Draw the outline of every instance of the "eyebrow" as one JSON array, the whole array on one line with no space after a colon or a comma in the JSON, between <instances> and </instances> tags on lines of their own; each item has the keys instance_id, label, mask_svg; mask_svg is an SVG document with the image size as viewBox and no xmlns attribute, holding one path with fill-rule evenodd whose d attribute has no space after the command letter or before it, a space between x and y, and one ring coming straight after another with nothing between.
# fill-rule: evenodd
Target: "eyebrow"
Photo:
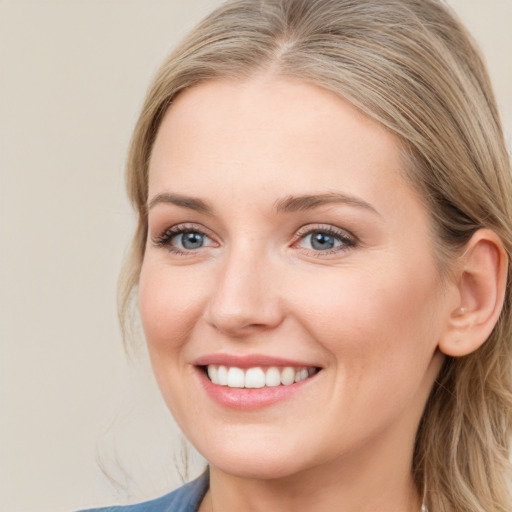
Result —
<instances>
[{"instance_id":1,"label":"eyebrow","mask_svg":"<svg viewBox=\"0 0 512 512\"><path fill-rule=\"evenodd\" d=\"M158 204L170 204L200 212L201 213L209 214L213 213L213 209L204 201L198 198L171 193L161 193L154 196L148 204L148 211Z\"/></svg>"},{"instance_id":2,"label":"eyebrow","mask_svg":"<svg viewBox=\"0 0 512 512\"><path fill-rule=\"evenodd\" d=\"M295 196L291 195L279 200L274 203L274 207L277 213L289 213L310 210L322 206L330 204L344 204L365 209L380 216L378 211L370 204L363 200L357 197L343 193L332 193L318 194L310 194ZM172 193L160 193L153 197L148 205L148 211L158 204L171 204L206 214L213 214L213 209L208 203L201 199L189 196Z\"/></svg>"},{"instance_id":3,"label":"eyebrow","mask_svg":"<svg viewBox=\"0 0 512 512\"><path fill-rule=\"evenodd\" d=\"M365 209L380 216L378 211L369 203L357 197L343 193L329 193L314 195L309 195L289 196L281 200L276 201L275 206L276 211L286 213L310 210L324 205L333 204L344 204Z\"/></svg>"}]
</instances>

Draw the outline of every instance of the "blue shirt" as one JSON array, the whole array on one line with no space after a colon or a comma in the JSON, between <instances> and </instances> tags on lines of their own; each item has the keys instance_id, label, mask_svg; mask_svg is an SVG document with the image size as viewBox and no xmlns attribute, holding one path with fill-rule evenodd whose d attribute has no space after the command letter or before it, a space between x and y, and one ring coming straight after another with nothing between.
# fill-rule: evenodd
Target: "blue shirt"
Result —
<instances>
[{"instance_id":1,"label":"blue shirt","mask_svg":"<svg viewBox=\"0 0 512 512\"><path fill-rule=\"evenodd\" d=\"M208 470L196 480L186 484L172 492L159 498L149 501L137 504L124 506L112 506L104 508L85 510L80 512L197 512L201 502L208 489L209 483L209 479Z\"/></svg>"}]
</instances>

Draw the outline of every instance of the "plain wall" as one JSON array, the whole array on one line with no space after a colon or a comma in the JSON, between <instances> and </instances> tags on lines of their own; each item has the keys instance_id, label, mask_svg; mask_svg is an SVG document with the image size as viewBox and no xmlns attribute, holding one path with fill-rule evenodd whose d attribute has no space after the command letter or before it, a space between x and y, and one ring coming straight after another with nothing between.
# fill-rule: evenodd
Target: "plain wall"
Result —
<instances>
[{"instance_id":1,"label":"plain wall","mask_svg":"<svg viewBox=\"0 0 512 512\"><path fill-rule=\"evenodd\" d=\"M143 348L138 363L129 363L124 354L116 317L115 296L117 273L133 227L133 217L124 195L123 168L129 138L149 80L168 51L219 0L0 0L0 308L0 512L64 512L87 506L138 501L159 495L179 484L180 437L155 387ZM450 2L473 32L487 58L510 142L512 131L512 0L454 0ZM201 468L197 461L191 474Z\"/></svg>"}]
</instances>

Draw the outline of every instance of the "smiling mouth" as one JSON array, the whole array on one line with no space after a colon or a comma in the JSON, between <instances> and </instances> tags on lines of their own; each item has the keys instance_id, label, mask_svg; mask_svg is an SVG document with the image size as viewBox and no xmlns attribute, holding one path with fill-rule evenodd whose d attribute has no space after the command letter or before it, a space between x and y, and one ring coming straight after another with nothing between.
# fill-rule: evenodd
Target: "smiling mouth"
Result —
<instances>
[{"instance_id":1,"label":"smiling mouth","mask_svg":"<svg viewBox=\"0 0 512 512\"><path fill-rule=\"evenodd\" d=\"M294 367L290 366L280 367L275 366L267 367L258 366L243 369L238 367L233 366L217 365L211 364L200 367L205 374L213 384L234 388L258 389L268 387L289 386L307 379L317 374L321 369L317 367Z\"/></svg>"}]
</instances>

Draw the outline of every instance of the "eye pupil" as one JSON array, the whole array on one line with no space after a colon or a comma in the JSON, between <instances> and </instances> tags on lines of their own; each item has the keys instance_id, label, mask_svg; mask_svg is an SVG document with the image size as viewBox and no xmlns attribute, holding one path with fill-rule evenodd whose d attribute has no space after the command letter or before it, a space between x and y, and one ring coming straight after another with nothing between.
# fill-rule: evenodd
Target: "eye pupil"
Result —
<instances>
[{"instance_id":1,"label":"eye pupil","mask_svg":"<svg viewBox=\"0 0 512 512\"><path fill-rule=\"evenodd\" d=\"M187 249L195 249L200 247L203 245L204 237L202 234L194 232L188 232L181 235L182 239L181 241L184 248Z\"/></svg>"},{"instance_id":2,"label":"eye pupil","mask_svg":"<svg viewBox=\"0 0 512 512\"><path fill-rule=\"evenodd\" d=\"M333 248L335 244L335 238L325 233L318 232L311 235L311 246L316 250L324 250Z\"/></svg>"}]
</instances>

